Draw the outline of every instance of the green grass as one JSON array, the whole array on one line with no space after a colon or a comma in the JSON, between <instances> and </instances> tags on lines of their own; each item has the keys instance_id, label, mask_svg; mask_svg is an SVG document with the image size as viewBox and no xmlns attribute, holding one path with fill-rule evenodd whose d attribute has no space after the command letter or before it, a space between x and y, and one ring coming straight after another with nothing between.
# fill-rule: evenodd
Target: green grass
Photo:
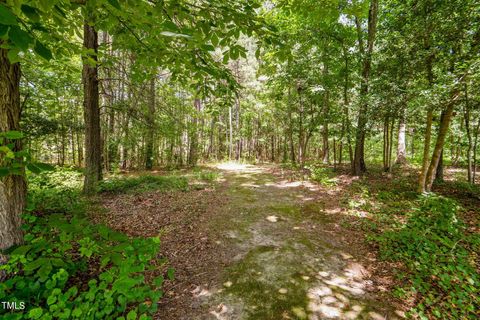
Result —
<instances>
[{"instance_id":1,"label":"green grass","mask_svg":"<svg viewBox=\"0 0 480 320\"><path fill-rule=\"evenodd\" d=\"M187 178L179 176L162 176L142 175L144 176L132 177L113 177L102 181L99 185L99 192L112 193L138 193L156 190L164 191L175 190L186 191L188 188L188 182Z\"/></svg>"}]
</instances>

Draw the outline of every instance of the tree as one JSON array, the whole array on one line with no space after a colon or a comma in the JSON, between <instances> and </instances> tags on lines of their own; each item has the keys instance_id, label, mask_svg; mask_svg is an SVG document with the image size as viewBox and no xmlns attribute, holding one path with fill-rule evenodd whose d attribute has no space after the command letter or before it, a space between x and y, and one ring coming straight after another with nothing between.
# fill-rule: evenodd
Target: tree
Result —
<instances>
[{"instance_id":1,"label":"tree","mask_svg":"<svg viewBox=\"0 0 480 320\"><path fill-rule=\"evenodd\" d=\"M355 17L355 21L358 35L358 47L363 58L362 75L360 94L361 105L360 108L358 118L356 134L354 158L352 168L352 175L360 175L366 171L365 158L365 143L366 127L368 118L368 103L369 83L371 70L372 56L375 40L377 24L378 8L378 0L371 0L369 8L368 19L367 42L365 47L361 23L359 17Z\"/></svg>"}]
</instances>

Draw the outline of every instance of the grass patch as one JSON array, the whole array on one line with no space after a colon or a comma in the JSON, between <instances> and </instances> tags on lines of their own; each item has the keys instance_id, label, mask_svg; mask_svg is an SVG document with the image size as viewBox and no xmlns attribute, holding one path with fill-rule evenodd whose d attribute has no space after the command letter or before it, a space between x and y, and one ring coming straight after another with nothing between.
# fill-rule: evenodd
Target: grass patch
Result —
<instances>
[{"instance_id":1,"label":"grass patch","mask_svg":"<svg viewBox=\"0 0 480 320\"><path fill-rule=\"evenodd\" d=\"M161 176L143 175L145 176L131 177L113 177L102 181L99 185L99 192L112 193L125 193L129 192L138 193L155 190L165 191L174 190L179 190L184 191L188 190L188 182L187 178L179 176Z\"/></svg>"}]
</instances>

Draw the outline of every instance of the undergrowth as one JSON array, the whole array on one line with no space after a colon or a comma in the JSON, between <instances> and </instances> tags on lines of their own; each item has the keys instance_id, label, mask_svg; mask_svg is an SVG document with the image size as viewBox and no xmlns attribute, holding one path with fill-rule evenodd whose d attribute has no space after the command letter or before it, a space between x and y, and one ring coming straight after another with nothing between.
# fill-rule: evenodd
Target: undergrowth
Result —
<instances>
[{"instance_id":1,"label":"undergrowth","mask_svg":"<svg viewBox=\"0 0 480 320\"><path fill-rule=\"evenodd\" d=\"M398 275L405 285L395 291L400 297L412 296L416 297L416 305L410 313L422 319L436 318L441 319L478 319L478 311L480 307L480 278L477 265L480 246L480 235L466 233L465 225L457 216L459 205L452 199L434 195L427 195L417 201L417 207L409 213L405 223L374 237L375 241L379 244L381 257L388 260L402 262L406 271Z\"/></svg>"},{"instance_id":2,"label":"undergrowth","mask_svg":"<svg viewBox=\"0 0 480 320\"><path fill-rule=\"evenodd\" d=\"M310 179L320 184L325 187L332 187L336 186L338 181L336 177L335 178L335 173L331 168L313 164L306 167L306 168L310 170Z\"/></svg>"},{"instance_id":3,"label":"undergrowth","mask_svg":"<svg viewBox=\"0 0 480 320\"><path fill-rule=\"evenodd\" d=\"M0 267L0 271L5 279L0 285L0 298L10 303L17 302L17 306L25 306L16 310L0 309L0 318L5 319L150 319L157 308L157 302L163 296L162 287L165 276L173 280L173 269L167 269L166 261L159 256L159 238L131 238L100 224L93 224L87 217L86 210L88 202L80 195L81 178L80 173L72 169L58 169L53 172L45 172L37 176L29 177L29 207L24 217L24 244L4 252L9 258L8 262ZM170 180L169 184L160 179L151 180L146 179L140 181L160 184L162 187L171 186L185 186Z\"/></svg>"},{"instance_id":4,"label":"undergrowth","mask_svg":"<svg viewBox=\"0 0 480 320\"><path fill-rule=\"evenodd\" d=\"M187 178L179 176L161 176L143 175L145 176L131 177L114 177L104 180L99 185L99 192L120 193L130 192L139 193L154 190L166 191L169 190L179 190L186 191L188 188L188 182Z\"/></svg>"}]
</instances>

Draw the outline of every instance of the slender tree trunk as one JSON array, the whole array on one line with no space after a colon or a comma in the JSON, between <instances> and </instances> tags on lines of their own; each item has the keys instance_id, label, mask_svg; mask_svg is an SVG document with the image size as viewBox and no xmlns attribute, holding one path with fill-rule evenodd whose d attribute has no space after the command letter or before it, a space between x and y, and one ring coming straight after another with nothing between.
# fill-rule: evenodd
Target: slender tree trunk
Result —
<instances>
[{"instance_id":1,"label":"slender tree trunk","mask_svg":"<svg viewBox=\"0 0 480 320\"><path fill-rule=\"evenodd\" d=\"M444 160L444 151L442 148L440 155L440 157L435 174L434 182L443 182L444 180L444 168L443 164Z\"/></svg>"},{"instance_id":2,"label":"slender tree trunk","mask_svg":"<svg viewBox=\"0 0 480 320\"><path fill-rule=\"evenodd\" d=\"M241 110L240 99L238 94L237 92L235 99L235 115L236 117L235 122L237 138L236 141L235 154L235 158L237 161L240 160L241 156L242 142L240 132L240 124Z\"/></svg>"},{"instance_id":3,"label":"slender tree trunk","mask_svg":"<svg viewBox=\"0 0 480 320\"><path fill-rule=\"evenodd\" d=\"M384 120L383 133L383 171L386 172L389 170L388 160L389 148L389 130L390 132L389 123L389 119L388 115L386 115Z\"/></svg>"},{"instance_id":4,"label":"slender tree trunk","mask_svg":"<svg viewBox=\"0 0 480 320\"><path fill-rule=\"evenodd\" d=\"M198 118L200 114L201 108L201 103L200 99L196 98L194 101L194 105L196 113L194 116L192 124L191 133L189 157L189 165L194 166L197 164L198 158Z\"/></svg>"},{"instance_id":5,"label":"slender tree trunk","mask_svg":"<svg viewBox=\"0 0 480 320\"><path fill-rule=\"evenodd\" d=\"M148 114L146 118L147 122L147 126L146 147L145 170L152 170L153 166L153 157L154 159L153 150L154 141L155 125L155 97L156 93L155 88L155 77L154 75L150 81L149 95L148 106Z\"/></svg>"},{"instance_id":6,"label":"slender tree trunk","mask_svg":"<svg viewBox=\"0 0 480 320\"><path fill-rule=\"evenodd\" d=\"M233 136L232 117L232 108L233 107L229 106L229 153L228 157L230 161L232 159L233 151Z\"/></svg>"},{"instance_id":7,"label":"slender tree trunk","mask_svg":"<svg viewBox=\"0 0 480 320\"><path fill-rule=\"evenodd\" d=\"M84 150L82 142L81 135L79 131L77 131L76 136L77 144L78 162L78 167L81 168L83 164L84 156Z\"/></svg>"},{"instance_id":8,"label":"slender tree trunk","mask_svg":"<svg viewBox=\"0 0 480 320\"><path fill-rule=\"evenodd\" d=\"M431 133L433 118L433 109L431 108L427 111L426 128L424 139L424 146L423 155L422 168L419 177L418 186L417 191L420 193L424 193L426 190L426 177L428 168L430 148L431 137Z\"/></svg>"},{"instance_id":9,"label":"slender tree trunk","mask_svg":"<svg viewBox=\"0 0 480 320\"><path fill-rule=\"evenodd\" d=\"M367 49L364 48L361 24L357 17L356 22L360 52L363 56L363 63L361 87L360 89L361 103L358 119L356 138L355 151L352 174L357 176L363 174L366 170L364 151L368 108L368 102L369 82L370 76L372 55L375 39L378 11L378 0L371 0L370 4L368 22L368 30Z\"/></svg>"},{"instance_id":10,"label":"slender tree trunk","mask_svg":"<svg viewBox=\"0 0 480 320\"><path fill-rule=\"evenodd\" d=\"M25 207L26 201L26 183L23 174L21 175L9 175L0 179L0 250L7 249L14 245L22 244L23 239L23 234L21 228L21 215ZM20 131L21 106L20 101L20 63L15 63L11 64L7 57L8 50L0 47L0 132L13 131ZM16 140L14 141L4 141L4 143L13 143L13 151L18 151L22 150L22 140ZM5 159L0 156L0 168L4 163ZM0 39L0 45L4 44Z\"/></svg>"},{"instance_id":11,"label":"slender tree trunk","mask_svg":"<svg viewBox=\"0 0 480 320\"><path fill-rule=\"evenodd\" d=\"M323 103L324 103L323 110L323 120L322 141L323 145L322 156L322 161L325 165L330 163L329 154L329 128L328 126L329 122L330 104L329 97L329 93L328 89L324 92ZM327 78L328 74L328 66L329 65L325 64L323 70L323 77ZM326 59L326 57L323 58Z\"/></svg>"},{"instance_id":12,"label":"slender tree trunk","mask_svg":"<svg viewBox=\"0 0 480 320\"><path fill-rule=\"evenodd\" d=\"M351 124L349 116L349 103L350 105L348 93L349 83L349 66L348 49L344 44L343 49L345 60L345 77L343 94L344 96L343 114L344 120L343 122L346 133L348 147L351 170L353 173L353 161L354 163L353 152L351 134ZM340 151L340 164L342 159L342 151ZM343 138L343 133L342 136Z\"/></svg>"},{"instance_id":13,"label":"slender tree trunk","mask_svg":"<svg viewBox=\"0 0 480 320\"><path fill-rule=\"evenodd\" d=\"M476 127L474 133L473 153L473 160L472 158L473 166L472 178L472 182L474 185L476 181L477 163L477 152L478 138L480 130L480 117L479 115Z\"/></svg>"},{"instance_id":14,"label":"slender tree trunk","mask_svg":"<svg viewBox=\"0 0 480 320\"><path fill-rule=\"evenodd\" d=\"M471 130L470 125L470 106L469 101L467 84L465 84L464 88L465 100L464 119L465 123L465 127L468 141L467 158L467 178L469 183L473 183L473 169L472 156L473 142Z\"/></svg>"},{"instance_id":15,"label":"slender tree trunk","mask_svg":"<svg viewBox=\"0 0 480 320\"><path fill-rule=\"evenodd\" d=\"M98 182L102 179L102 175L101 156L102 152L101 143L100 118L99 99L98 65L97 64L98 40L98 35L94 28L93 24L92 13L85 19L84 28L84 38L83 42L84 48L94 52L83 59L83 69L82 76L84 92L84 109L85 131L85 147L86 151L85 158L85 168L84 193L89 194L95 193Z\"/></svg>"},{"instance_id":16,"label":"slender tree trunk","mask_svg":"<svg viewBox=\"0 0 480 320\"><path fill-rule=\"evenodd\" d=\"M438 164L439 163L445 140L453 114L455 103L456 97L459 93L455 92L454 97L449 103L447 107L441 120L439 131L436 143L426 177L426 191L430 192L433 184Z\"/></svg>"},{"instance_id":17,"label":"slender tree trunk","mask_svg":"<svg viewBox=\"0 0 480 320\"><path fill-rule=\"evenodd\" d=\"M397 149L396 160L396 164L402 165L406 163L407 162L406 157L406 133L405 114L405 110L402 110L401 113L399 121L398 132Z\"/></svg>"}]
</instances>

